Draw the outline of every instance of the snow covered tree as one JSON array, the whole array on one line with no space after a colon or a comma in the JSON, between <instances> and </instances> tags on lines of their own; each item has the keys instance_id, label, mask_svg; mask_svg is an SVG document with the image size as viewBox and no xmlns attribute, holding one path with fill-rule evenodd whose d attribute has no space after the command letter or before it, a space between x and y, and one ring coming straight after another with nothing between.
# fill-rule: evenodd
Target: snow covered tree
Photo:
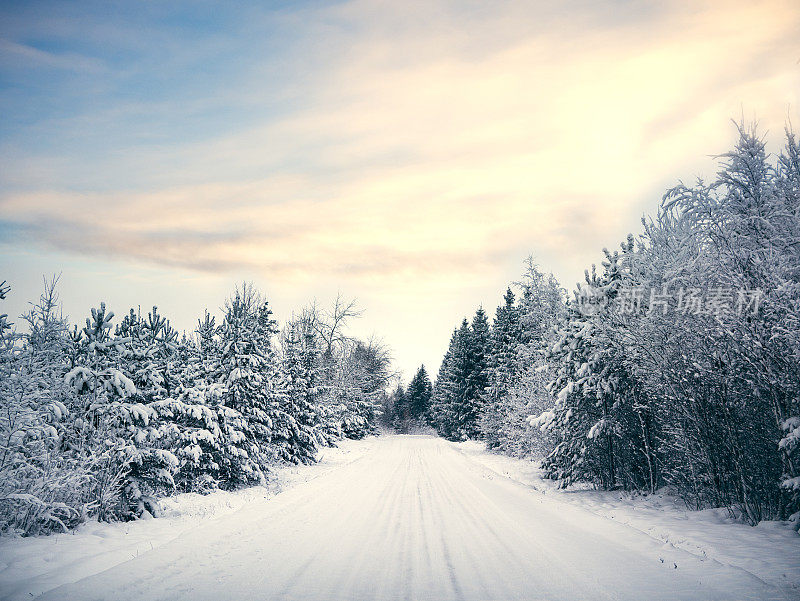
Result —
<instances>
[{"instance_id":1,"label":"snow covered tree","mask_svg":"<svg viewBox=\"0 0 800 601\"><path fill-rule=\"evenodd\" d=\"M278 330L269 307L252 285L246 284L236 289L225 305L225 314L220 332L222 348L220 359L220 382L223 386L220 425L229 452L223 457L220 466L220 479L226 488L234 488L245 484L265 482L270 463L275 459L275 450L271 445L278 426L274 419L283 417L279 408L278 369L272 341ZM281 424L282 432L286 436L285 424Z\"/></svg>"},{"instance_id":2,"label":"snow covered tree","mask_svg":"<svg viewBox=\"0 0 800 601\"><path fill-rule=\"evenodd\" d=\"M560 480L564 486L579 480L589 480L607 487L615 487L617 483L614 447L618 426L612 415L614 400L607 395L613 390L605 386L606 369L611 359L604 354L600 340L597 314L614 291L609 281L599 278L594 271L586 274L586 286L577 288L570 312L568 322L553 350L555 360L559 367L551 388L556 397L555 407L540 416L533 425L540 425L554 434L557 443L543 463L546 475Z\"/></svg>"},{"instance_id":3,"label":"snow covered tree","mask_svg":"<svg viewBox=\"0 0 800 601\"><path fill-rule=\"evenodd\" d=\"M753 131L740 126L738 143L733 151L724 155L717 179L709 185L700 182L694 187L679 185L668 193L657 224L652 229L655 236L671 227L686 250L678 254L673 267L678 283L702 281L712 293L702 311L688 316L679 331L683 336L680 348L660 347L669 367L683 365L694 383L668 386L673 407L663 412L669 428L693 445L672 444L672 435L666 441L667 477L675 480L697 503L733 506L754 523L767 516L785 516L800 509L797 496L775 488L773 482L797 473L796 464L781 445L787 419L797 414L798 339L793 333L797 315L800 226L797 213L798 149L792 133L787 133L786 147L774 167L769 161L763 141ZM686 481L687 468L694 469L696 476Z\"/></svg>"},{"instance_id":4,"label":"snow covered tree","mask_svg":"<svg viewBox=\"0 0 800 601\"><path fill-rule=\"evenodd\" d=\"M319 412L321 421L320 432L329 444L342 437L361 438L376 431L377 420L386 401L387 388L394 378L389 350L381 341L374 339L366 341L359 340L347 334L347 325L351 319L361 314L354 301L347 302L338 296L329 311L322 311L314 304L304 310L302 318L307 328L316 333L316 339L319 346Z\"/></svg>"},{"instance_id":5,"label":"snow covered tree","mask_svg":"<svg viewBox=\"0 0 800 601\"><path fill-rule=\"evenodd\" d=\"M465 399L467 404L463 409L465 417L465 433L470 438L480 438L479 420L484 408L484 395L489 382L488 358L490 353L490 335L488 318L483 308L479 307L473 317L469 331L468 346L470 369L467 379L467 387Z\"/></svg>"},{"instance_id":6,"label":"snow covered tree","mask_svg":"<svg viewBox=\"0 0 800 601\"><path fill-rule=\"evenodd\" d=\"M77 410L75 439L82 452L90 452L96 461L95 480L99 519L130 519L140 516L145 510L156 516L159 511L157 497L174 489L173 475L178 466L178 460L171 451L153 446L149 435L154 415L133 381L124 371L126 357L130 357L131 336L111 336L113 314L102 303L98 309L93 309L82 331L78 364L65 375L65 384L76 393L83 406Z\"/></svg>"},{"instance_id":7,"label":"snow covered tree","mask_svg":"<svg viewBox=\"0 0 800 601\"><path fill-rule=\"evenodd\" d=\"M207 492L218 487L229 489L263 482L275 461L306 463L313 461L319 444L331 444L341 436L361 437L372 431L392 373L387 348L376 341L362 342L347 336L343 329L348 317L358 314L352 306L339 302L318 332L312 319L292 323L279 355L274 343L278 329L268 305L252 286L243 286L226 302L221 322L206 312L193 337L180 336L156 307L145 316L133 309L113 328L113 314L103 304L93 309L83 328L69 328L58 307L54 277L39 300L21 319L28 331L16 332L4 313L0 318L0 493L0 533L36 534L68 529L87 519L125 520L159 512L158 497L177 491ZM0 300L4 299L10 288L0 283Z\"/></svg>"},{"instance_id":8,"label":"snow covered tree","mask_svg":"<svg viewBox=\"0 0 800 601\"><path fill-rule=\"evenodd\" d=\"M566 484L582 478L607 487L618 486L651 490L668 483L696 507L723 506L754 524L766 517L787 517L798 512L796 421L798 392L798 280L800 276L800 230L798 190L800 149L790 132L782 155L771 165L762 140L742 126L736 149L722 157L720 172L712 184L680 185L668 192L656 219L644 221L644 233L636 244L631 237L618 253L606 253L604 275L591 277L586 287L578 290L570 317L551 358L558 370L552 389L557 395L556 405L533 422L547 427L557 440L555 449L544 463L549 474ZM595 311L578 311L587 305Z\"/></svg>"},{"instance_id":9,"label":"snow covered tree","mask_svg":"<svg viewBox=\"0 0 800 601\"><path fill-rule=\"evenodd\" d=\"M224 480L223 466L235 461L228 456L239 451L239 446L229 444L220 425L231 410L222 403L225 389L221 374L222 346L221 329L215 324L215 319L206 312L202 321L198 319L197 344L188 339L178 346L178 356L182 358L179 377L180 383L172 396L155 401L149 405L159 419L152 436L163 448L172 449L179 462L179 466L174 478L177 488L182 491L204 493L219 487L231 487L230 483Z\"/></svg>"},{"instance_id":10,"label":"snow covered tree","mask_svg":"<svg viewBox=\"0 0 800 601\"><path fill-rule=\"evenodd\" d=\"M319 357L314 332L310 330L303 331L302 322L290 323L284 336L283 347L282 375L284 379L283 401L282 408L285 415L284 434L280 451L281 458L292 463L314 463L319 444L324 441L318 429L321 421L317 407L317 403L320 392L318 381Z\"/></svg>"},{"instance_id":11,"label":"snow covered tree","mask_svg":"<svg viewBox=\"0 0 800 601\"><path fill-rule=\"evenodd\" d=\"M341 424L342 432L345 437L359 439L375 431L376 420L388 385L393 376L390 370L390 359L387 348L377 341L373 340L368 342L356 341L348 347L339 366L339 376L334 393L340 404L339 420Z\"/></svg>"},{"instance_id":12,"label":"snow covered tree","mask_svg":"<svg viewBox=\"0 0 800 601\"><path fill-rule=\"evenodd\" d=\"M22 318L29 328L27 333L16 333L3 315L0 319L0 408L0 498L0 532L35 534L67 529L79 523L84 516L89 474L85 463L62 457L61 440L70 417L62 384L64 372L62 358L66 344L66 322L60 314L56 290L57 278L45 282L44 290L39 300ZM4 284L0 286L0 300L4 299L9 290Z\"/></svg>"},{"instance_id":13,"label":"snow covered tree","mask_svg":"<svg viewBox=\"0 0 800 601\"><path fill-rule=\"evenodd\" d=\"M169 320L158 313L158 309L154 306L145 319L135 309L130 309L129 313L116 328L115 336L129 339L123 350L122 359L124 371L131 377L139 393L148 401L170 396L177 383L177 377L172 368L173 358L177 351L178 343L178 333L170 325Z\"/></svg>"},{"instance_id":14,"label":"snow covered tree","mask_svg":"<svg viewBox=\"0 0 800 601\"><path fill-rule=\"evenodd\" d=\"M460 331L457 327L453 332L447 349L441 363L433 388L431 400L431 423L440 435L448 438L452 436L454 421L455 399L458 393L457 386L460 382L456 368L456 355L461 344L460 339Z\"/></svg>"},{"instance_id":15,"label":"snow covered tree","mask_svg":"<svg viewBox=\"0 0 800 601\"><path fill-rule=\"evenodd\" d=\"M546 351L553 341L553 328L564 318L564 298L563 291L553 276L542 273L530 257L522 278L516 285L520 292L519 297L509 288L504 297L504 303L497 308L495 319L490 331L487 365L488 383L484 391L480 428L487 446L518 456L524 456L533 453L542 454L546 452L549 438L530 426L528 419L532 412L539 413L551 404L549 394L543 385L544 374L549 373L549 367L545 359Z\"/></svg>"},{"instance_id":16,"label":"snow covered tree","mask_svg":"<svg viewBox=\"0 0 800 601\"><path fill-rule=\"evenodd\" d=\"M432 385L423 364L418 370L406 389L400 383L391 395L391 416L390 425L400 432L407 433L429 425L432 390Z\"/></svg>"},{"instance_id":17,"label":"snow covered tree","mask_svg":"<svg viewBox=\"0 0 800 601\"><path fill-rule=\"evenodd\" d=\"M633 251L633 241L629 239L622 246L622 253L605 251L602 276L594 270L586 275L586 285L577 289L567 323L551 352L551 358L557 367L556 377L549 386L556 397L555 406L534 421L555 435L556 445L543 464L547 475L559 479L564 486L579 480L587 480L606 488L642 488L646 480L640 468L644 445L635 415L639 387L625 361L624 350L617 346L610 324L616 309L615 301L626 277L621 266L623 256Z\"/></svg>"},{"instance_id":18,"label":"snow covered tree","mask_svg":"<svg viewBox=\"0 0 800 601\"><path fill-rule=\"evenodd\" d=\"M491 327L489 341L489 351L487 359L487 385L483 394L483 410L480 422L480 427L483 438L489 448L495 448L500 445L499 434L506 418L505 411L506 407L504 402L513 383L518 366L517 355L518 346L521 341L521 329L519 321L519 311L516 305L514 292L509 287L503 297L504 303L498 307Z\"/></svg>"}]
</instances>

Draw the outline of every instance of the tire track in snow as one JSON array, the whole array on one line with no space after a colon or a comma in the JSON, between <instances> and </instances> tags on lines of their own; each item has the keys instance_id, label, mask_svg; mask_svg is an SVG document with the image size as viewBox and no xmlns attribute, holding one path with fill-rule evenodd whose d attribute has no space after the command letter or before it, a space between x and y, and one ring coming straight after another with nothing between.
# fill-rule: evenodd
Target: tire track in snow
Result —
<instances>
[{"instance_id":1,"label":"tire track in snow","mask_svg":"<svg viewBox=\"0 0 800 601\"><path fill-rule=\"evenodd\" d=\"M269 503L243 509L205 528L198 528L149 553L97 575L53 591L44 598L82 601L113 598L123 600L184 599L195 601L224 599L365 600L510 601L514 599L632 599L675 600L786 599L781 593L726 567L704 564L689 554L681 555L681 570L669 569L655 560L653 539L620 525L551 501L505 478L490 476L488 471L438 438L415 436L386 436L375 442L369 454L274 497Z\"/></svg>"}]
</instances>

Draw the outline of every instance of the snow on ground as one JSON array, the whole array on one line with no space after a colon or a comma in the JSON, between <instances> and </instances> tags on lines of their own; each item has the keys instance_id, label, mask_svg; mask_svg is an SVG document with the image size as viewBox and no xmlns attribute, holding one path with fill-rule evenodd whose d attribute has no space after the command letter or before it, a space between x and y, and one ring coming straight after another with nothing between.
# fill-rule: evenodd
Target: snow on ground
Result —
<instances>
[{"instance_id":1,"label":"snow on ground","mask_svg":"<svg viewBox=\"0 0 800 601\"><path fill-rule=\"evenodd\" d=\"M787 522L765 521L754 527L734 520L725 509L689 510L680 499L660 491L652 495L638 495L615 491L601 491L577 487L566 490L559 489L554 481L543 478L537 461L513 458L487 451L482 442L449 443L473 460L499 474L528 486L559 503L566 503L638 530L663 543L701 557L743 569L765 582L800 595L800 537Z\"/></svg>"},{"instance_id":2,"label":"snow on ground","mask_svg":"<svg viewBox=\"0 0 800 601\"><path fill-rule=\"evenodd\" d=\"M446 601L530 600L687 601L779 600L799 597L793 591L765 583L750 572L673 547L639 530L564 501L565 494L543 494L483 466L480 453L468 454L434 436L383 436L373 441L368 452L288 489L266 502L255 501L181 532L154 550L145 550L127 562L44 593L43 600L104 601L255 599L325 601L395 601L411 599Z\"/></svg>"},{"instance_id":3,"label":"snow on ground","mask_svg":"<svg viewBox=\"0 0 800 601\"><path fill-rule=\"evenodd\" d=\"M717 512L683 512L668 497L628 498L617 494L588 491L559 492L545 486L533 464L489 454L476 444L450 444L434 436L383 436L328 451L319 465L282 470L272 487L208 496L182 495L168 502L167 517L127 524L86 524L73 535L0 541L0 597L64 601L122 601L252 599L326 601L388 601L412 599L446 601L614 600L709 601L800 599L800 589L792 588L799 576L797 535L778 525L755 528L726 522Z\"/></svg>"},{"instance_id":4,"label":"snow on ground","mask_svg":"<svg viewBox=\"0 0 800 601\"><path fill-rule=\"evenodd\" d=\"M276 494L325 474L331 470L354 461L370 451L375 442L374 437L359 441L343 440L334 448L326 448L321 451L319 463L308 466L287 466L276 469L273 480L265 487L254 487L233 492L219 491L206 495L190 493L178 495L162 500L163 516L126 523L107 523L89 522L69 533L37 537L0 539L0 599L17 600L32 599L54 588L101 572L166 544L197 527L211 524L245 507L257 507L268 503Z\"/></svg>"}]
</instances>

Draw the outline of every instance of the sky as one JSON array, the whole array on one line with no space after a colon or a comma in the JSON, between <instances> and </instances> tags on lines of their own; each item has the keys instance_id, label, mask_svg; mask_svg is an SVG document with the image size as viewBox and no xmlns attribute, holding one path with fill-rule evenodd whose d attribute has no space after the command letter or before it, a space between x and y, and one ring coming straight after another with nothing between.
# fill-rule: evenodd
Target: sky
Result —
<instances>
[{"instance_id":1,"label":"sky","mask_svg":"<svg viewBox=\"0 0 800 601\"><path fill-rule=\"evenodd\" d=\"M0 2L0 276L13 286L0 311L17 317L40 292L43 277L58 273L65 314L80 322L102 300L121 316L132 306L157 306L180 329L191 329L205 308L217 310L238 281L252 281L268 296L280 320L315 298L323 307L339 294L358 299L364 315L353 326L354 334L380 337L392 348L397 367L409 378L421 362L435 373L453 328L481 304L492 314L508 284L519 278L528 255L571 290L585 270L630 232L639 233L642 214L654 214L665 190L679 181L714 176L716 155L729 150L736 136L732 120L757 121L772 150L778 150L786 123L800 123L800 5L797 1L519 2L412 0L350 2Z\"/></svg>"}]
</instances>

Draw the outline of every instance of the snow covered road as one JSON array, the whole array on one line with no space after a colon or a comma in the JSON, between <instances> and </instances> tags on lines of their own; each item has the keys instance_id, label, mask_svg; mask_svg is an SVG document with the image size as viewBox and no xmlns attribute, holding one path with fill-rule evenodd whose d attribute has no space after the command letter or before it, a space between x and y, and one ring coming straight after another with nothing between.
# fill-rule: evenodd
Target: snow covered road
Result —
<instances>
[{"instance_id":1,"label":"snow covered road","mask_svg":"<svg viewBox=\"0 0 800 601\"><path fill-rule=\"evenodd\" d=\"M164 545L100 573L50 591L42 599L66 600L233 599L365 600L380 599L481 600L671 599L702 600L787 599L789 593L773 588L747 572L671 548L641 532L540 493L488 470L447 442L428 436L384 436L376 440L370 453L261 503L251 503L234 513L184 533Z\"/></svg>"}]
</instances>

